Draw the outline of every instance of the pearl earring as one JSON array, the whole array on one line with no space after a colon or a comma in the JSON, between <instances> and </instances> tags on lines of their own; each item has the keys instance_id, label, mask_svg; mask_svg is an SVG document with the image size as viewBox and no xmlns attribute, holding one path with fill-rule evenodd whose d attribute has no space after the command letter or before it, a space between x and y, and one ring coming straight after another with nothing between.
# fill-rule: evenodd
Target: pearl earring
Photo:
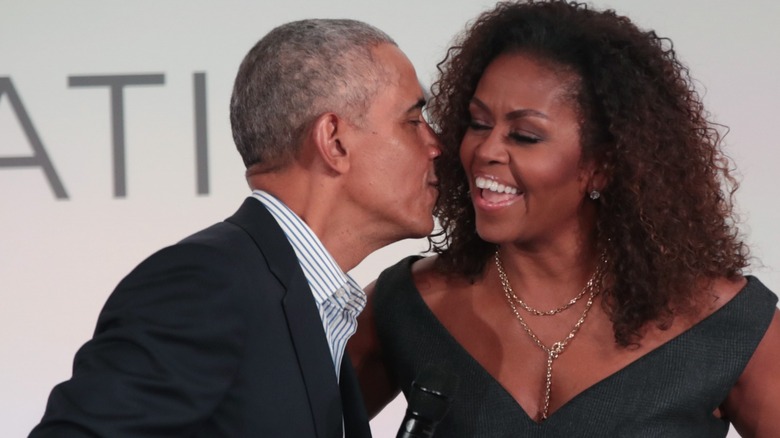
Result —
<instances>
[{"instance_id":1,"label":"pearl earring","mask_svg":"<svg viewBox=\"0 0 780 438\"><path fill-rule=\"evenodd\" d=\"M590 199L592 200L596 200L600 198L600 192L596 190L592 190L589 194Z\"/></svg>"}]
</instances>

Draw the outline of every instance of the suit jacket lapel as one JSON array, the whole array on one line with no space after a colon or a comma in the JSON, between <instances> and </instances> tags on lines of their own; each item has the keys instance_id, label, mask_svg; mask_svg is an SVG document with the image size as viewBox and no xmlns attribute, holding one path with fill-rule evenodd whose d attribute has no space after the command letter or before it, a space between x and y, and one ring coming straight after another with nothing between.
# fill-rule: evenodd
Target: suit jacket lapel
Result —
<instances>
[{"instance_id":1,"label":"suit jacket lapel","mask_svg":"<svg viewBox=\"0 0 780 438\"><path fill-rule=\"evenodd\" d=\"M270 269L287 291L282 303L298 360L298 364L304 379L318 437L341 437L342 409L340 395L331 355L318 310L307 282L294 251L281 228L273 217L257 199L248 198L236 213L226 220L246 230L264 254Z\"/></svg>"}]
</instances>

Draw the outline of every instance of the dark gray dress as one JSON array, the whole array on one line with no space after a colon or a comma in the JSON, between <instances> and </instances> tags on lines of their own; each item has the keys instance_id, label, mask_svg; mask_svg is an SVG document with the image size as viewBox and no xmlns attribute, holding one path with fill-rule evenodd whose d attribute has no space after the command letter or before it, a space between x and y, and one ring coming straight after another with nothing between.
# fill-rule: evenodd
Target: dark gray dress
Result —
<instances>
[{"instance_id":1,"label":"dark gray dress","mask_svg":"<svg viewBox=\"0 0 780 438\"><path fill-rule=\"evenodd\" d=\"M687 331L579 394L539 424L533 421L508 393L445 329L423 301L411 278L410 266L418 258L410 256L384 271L377 281L374 302L374 311L378 333L391 373L407 396L412 381L421 370L432 363L459 375L460 384L448 414L436 430L436 436L445 438L476 437L496 438L507 437L529 438L538 437L660 437L667 438L726 437L729 426L728 421L713 417L712 413L724 400L765 333L776 309L777 297L754 277L749 277L744 289L720 309Z\"/></svg>"}]
</instances>

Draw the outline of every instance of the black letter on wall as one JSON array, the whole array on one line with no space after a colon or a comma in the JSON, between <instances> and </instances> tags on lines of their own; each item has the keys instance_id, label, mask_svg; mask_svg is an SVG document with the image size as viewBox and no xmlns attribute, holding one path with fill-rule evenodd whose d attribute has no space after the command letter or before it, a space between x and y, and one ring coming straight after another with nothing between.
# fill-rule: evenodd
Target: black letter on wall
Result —
<instances>
[{"instance_id":1,"label":"black letter on wall","mask_svg":"<svg viewBox=\"0 0 780 438\"><path fill-rule=\"evenodd\" d=\"M133 85L164 85L164 74L149 74L147 75L87 76L69 76L69 87L94 87L105 86L110 87L111 95L111 106L113 149L114 179L114 197L126 197L126 178L124 120L123 87Z\"/></svg>"},{"instance_id":2,"label":"black letter on wall","mask_svg":"<svg viewBox=\"0 0 780 438\"><path fill-rule=\"evenodd\" d=\"M47 153L11 81L10 77L0 77L0 100L4 94L8 94L9 102L33 150L33 156L15 157L4 157L0 158L0 167L30 167L39 166L43 171L57 199L67 199L68 197L63 185L59 178Z\"/></svg>"}]
</instances>

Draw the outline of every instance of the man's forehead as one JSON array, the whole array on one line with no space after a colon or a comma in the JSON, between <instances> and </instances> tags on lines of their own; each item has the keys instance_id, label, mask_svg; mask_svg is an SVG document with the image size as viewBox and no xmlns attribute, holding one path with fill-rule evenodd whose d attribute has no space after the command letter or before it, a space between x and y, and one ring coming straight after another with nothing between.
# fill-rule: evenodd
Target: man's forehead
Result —
<instances>
[{"instance_id":1,"label":"man's forehead","mask_svg":"<svg viewBox=\"0 0 780 438\"><path fill-rule=\"evenodd\" d=\"M413 66L404 53L395 45L383 43L373 48L375 61L380 68L379 88L375 97L387 103L392 102L396 110L404 113L414 111L423 107L425 100L424 93Z\"/></svg>"},{"instance_id":2,"label":"man's forehead","mask_svg":"<svg viewBox=\"0 0 780 438\"><path fill-rule=\"evenodd\" d=\"M416 72L413 66L401 49L396 46L391 44L384 43L376 46L372 49L375 63L379 66L381 71L383 71L386 81L391 82L409 80L417 80Z\"/></svg>"}]
</instances>

